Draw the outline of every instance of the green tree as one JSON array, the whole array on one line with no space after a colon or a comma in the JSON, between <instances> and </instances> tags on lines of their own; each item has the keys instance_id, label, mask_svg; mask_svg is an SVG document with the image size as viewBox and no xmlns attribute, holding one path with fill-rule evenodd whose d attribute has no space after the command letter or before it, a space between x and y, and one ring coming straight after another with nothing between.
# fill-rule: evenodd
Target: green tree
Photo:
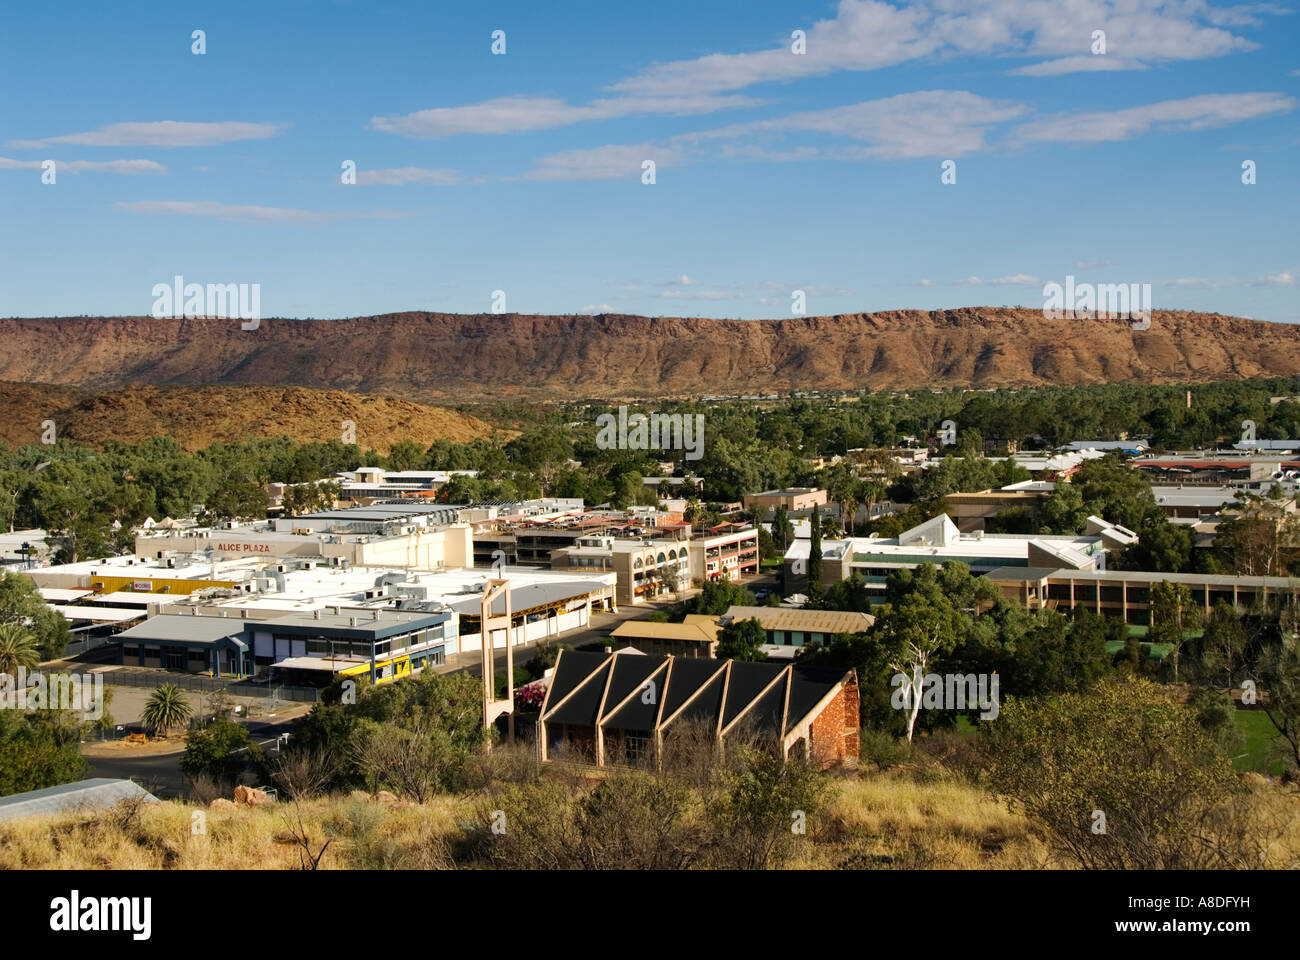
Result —
<instances>
[{"instance_id":1,"label":"green tree","mask_svg":"<svg viewBox=\"0 0 1300 960\"><path fill-rule=\"evenodd\" d=\"M808 565L808 578L809 596L815 601L819 600L822 592L822 561L823 557L821 545L821 524L818 504L814 504L811 516L811 532L810 551Z\"/></svg>"},{"instance_id":2,"label":"green tree","mask_svg":"<svg viewBox=\"0 0 1300 960\"><path fill-rule=\"evenodd\" d=\"M260 747L254 743L246 727L230 719L219 718L200 730L193 731L187 736L185 749L180 761L180 768L191 780L204 775L221 784L233 784L246 763L259 761L261 757Z\"/></svg>"},{"instance_id":3,"label":"green tree","mask_svg":"<svg viewBox=\"0 0 1300 960\"><path fill-rule=\"evenodd\" d=\"M166 737L172 729L185 726L192 714L192 708L184 692L175 684L167 683L158 687L148 699L142 712L142 722L149 731L155 733L161 731L162 736Z\"/></svg>"},{"instance_id":4,"label":"green tree","mask_svg":"<svg viewBox=\"0 0 1300 960\"><path fill-rule=\"evenodd\" d=\"M685 605L685 613L719 616L732 606L751 606L756 603L753 593L741 585L728 580L719 579L706 581L698 594L688 600Z\"/></svg>"},{"instance_id":5,"label":"green tree","mask_svg":"<svg viewBox=\"0 0 1300 960\"><path fill-rule=\"evenodd\" d=\"M40 661L39 649L35 636L23 626L17 623L10 622L0 624L0 673L16 675L19 667L31 670L38 666Z\"/></svg>"},{"instance_id":6,"label":"green tree","mask_svg":"<svg viewBox=\"0 0 1300 960\"><path fill-rule=\"evenodd\" d=\"M15 573L0 573L0 624L16 624L33 634L47 659L57 658L63 654L71 635L69 623L62 615L48 606L41 597L35 584L29 577Z\"/></svg>"},{"instance_id":7,"label":"green tree","mask_svg":"<svg viewBox=\"0 0 1300 960\"><path fill-rule=\"evenodd\" d=\"M1226 694L1231 695L1236 675L1246 658L1247 645L1245 633L1240 617L1232 605L1221 599L1213 605L1202 638L1201 651L1203 676L1210 682L1221 684Z\"/></svg>"},{"instance_id":8,"label":"green tree","mask_svg":"<svg viewBox=\"0 0 1300 960\"><path fill-rule=\"evenodd\" d=\"M1201 609L1193 600L1190 588L1186 584L1161 581L1151 585L1149 593L1150 621L1147 641L1171 644L1174 682L1178 682L1181 653L1186 637L1186 632L1197 628L1203 619Z\"/></svg>"},{"instance_id":9,"label":"green tree","mask_svg":"<svg viewBox=\"0 0 1300 960\"><path fill-rule=\"evenodd\" d=\"M766 634L758 620L752 618L733 622L722 627L718 633L718 644L715 655L718 660L763 661L767 658L761 647L766 641Z\"/></svg>"},{"instance_id":10,"label":"green tree","mask_svg":"<svg viewBox=\"0 0 1300 960\"><path fill-rule=\"evenodd\" d=\"M29 713L16 710L0 710L0 796L40 789L85 778L87 766L79 751L80 725L70 714L59 711L37 711Z\"/></svg>"}]
</instances>

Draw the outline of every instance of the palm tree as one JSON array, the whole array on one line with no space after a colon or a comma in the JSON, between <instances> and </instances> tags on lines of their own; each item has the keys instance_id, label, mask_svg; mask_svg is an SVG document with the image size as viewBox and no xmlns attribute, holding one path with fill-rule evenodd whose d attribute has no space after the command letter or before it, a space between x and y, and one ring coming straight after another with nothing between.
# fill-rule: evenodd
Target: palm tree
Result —
<instances>
[{"instance_id":1,"label":"palm tree","mask_svg":"<svg viewBox=\"0 0 1300 960\"><path fill-rule=\"evenodd\" d=\"M184 725L190 718L192 711L187 698L177 685L169 683L157 688L146 703L142 715L142 722L152 732L162 731L162 736L166 737L172 728Z\"/></svg>"},{"instance_id":2,"label":"palm tree","mask_svg":"<svg viewBox=\"0 0 1300 960\"><path fill-rule=\"evenodd\" d=\"M40 661L39 646L35 636L23 625L11 622L0 624L0 673L16 674L19 667L30 669L36 668Z\"/></svg>"}]
</instances>

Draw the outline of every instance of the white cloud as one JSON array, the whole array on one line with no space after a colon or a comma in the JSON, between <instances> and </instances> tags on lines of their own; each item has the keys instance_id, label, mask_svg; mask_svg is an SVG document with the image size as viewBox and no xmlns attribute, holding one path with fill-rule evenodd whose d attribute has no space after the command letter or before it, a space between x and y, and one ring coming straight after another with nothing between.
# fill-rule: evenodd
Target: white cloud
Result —
<instances>
[{"instance_id":1,"label":"white cloud","mask_svg":"<svg viewBox=\"0 0 1300 960\"><path fill-rule=\"evenodd\" d=\"M793 55L787 39L766 50L728 54L716 53L693 59L658 64L613 85L612 90L633 95L688 95L735 90L761 83L786 81L844 70L872 70L921 58L961 55L986 56L1051 57L1056 61L1032 66L1025 72L1058 73L1071 69L1115 69L1090 62L1109 58L1133 70L1149 62L1204 59L1254 49L1258 44L1225 30L1223 26L1259 26L1258 14L1286 12L1260 4L1235 16L1210 10L1202 0L1035 0L932 0L894 5L876 0L840 0L835 18L815 22L807 31L806 55ZM1091 57L1091 32L1101 27L1107 31L1107 55Z\"/></svg>"},{"instance_id":2,"label":"white cloud","mask_svg":"<svg viewBox=\"0 0 1300 960\"><path fill-rule=\"evenodd\" d=\"M1297 280L1289 271L1246 282L1248 286L1297 286Z\"/></svg>"},{"instance_id":3,"label":"white cloud","mask_svg":"<svg viewBox=\"0 0 1300 960\"><path fill-rule=\"evenodd\" d=\"M679 286L684 287L696 285L696 281L692 280L688 275L684 274L672 280L668 281L667 286Z\"/></svg>"},{"instance_id":4,"label":"white cloud","mask_svg":"<svg viewBox=\"0 0 1300 960\"><path fill-rule=\"evenodd\" d=\"M1214 289L1218 287L1218 284L1205 278L1191 277L1181 277L1166 282L1165 287L1182 288L1207 289Z\"/></svg>"},{"instance_id":5,"label":"white cloud","mask_svg":"<svg viewBox=\"0 0 1300 960\"><path fill-rule=\"evenodd\" d=\"M112 124L93 131L63 135L36 140L10 141L11 146L30 149L56 144L107 147L145 146L162 148L208 146L230 142L270 138L279 130L275 124L240 122L196 122L156 121Z\"/></svg>"},{"instance_id":6,"label":"white cloud","mask_svg":"<svg viewBox=\"0 0 1300 960\"><path fill-rule=\"evenodd\" d=\"M167 168L153 161L141 160L91 161L56 161L55 172L75 174L83 172L105 172L126 175L140 175L163 174L167 172ZM22 161L9 158L0 157L0 170L41 170L43 161Z\"/></svg>"},{"instance_id":7,"label":"white cloud","mask_svg":"<svg viewBox=\"0 0 1300 960\"><path fill-rule=\"evenodd\" d=\"M977 286L982 284L981 279L977 276L971 276L961 280L955 281L956 285L969 286Z\"/></svg>"},{"instance_id":8,"label":"white cloud","mask_svg":"<svg viewBox=\"0 0 1300 960\"><path fill-rule=\"evenodd\" d=\"M931 279L923 278L919 280L918 285L924 287L930 287L934 286L934 282Z\"/></svg>"},{"instance_id":9,"label":"white cloud","mask_svg":"<svg viewBox=\"0 0 1300 960\"><path fill-rule=\"evenodd\" d=\"M1037 285L1039 281L1037 277L1030 275L1021 273L993 279L989 281L989 285L1012 286Z\"/></svg>"},{"instance_id":10,"label":"white cloud","mask_svg":"<svg viewBox=\"0 0 1300 960\"><path fill-rule=\"evenodd\" d=\"M611 313L615 310L608 304L602 303L600 304L584 306L579 312L582 314L591 315Z\"/></svg>"},{"instance_id":11,"label":"white cloud","mask_svg":"<svg viewBox=\"0 0 1300 960\"><path fill-rule=\"evenodd\" d=\"M985 148L985 135L993 124L1007 122L1023 115L1027 108L1019 103L991 100L967 91L934 90L915 92L823 110L791 114L777 119L741 124L684 137L700 141L743 137L761 132L804 131L846 137L868 143L864 148L841 148L836 155L845 158L893 159L965 155Z\"/></svg>"},{"instance_id":12,"label":"white cloud","mask_svg":"<svg viewBox=\"0 0 1300 960\"><path fill-rule=\"evenodd\" d=\"M528 96L507 96L464 106L435 108L402 115L371 118L370 127L375 130L413 138L430 139L468 133L483 134L508 134L556 128L576 123L644 114L659 114L682 116L712 113L720 110L755 106L761 102L747 97L733 96L628 97L597 100L583 106L573 106L560 99Z\"/></svg>"},{"instance_id":13,"label":"white cloud","mask_svg":"<svg viewBox=\"0 0 1300 960\"><path fill-rule=\"evenodd\" d=\"M457 171L450 169L432 169L411 167L372 170L357 170L357 185L399 186L414 183L434 185L453 185L465 182L465 178Z\"/></svg>"},{"instance_id":14,"label":"white cloud","mask_svg":"<svg viewBox=\"0 0 1300 960\"><path fill-rule=\"evenodd\" d=\"M1010 133L1012 143L1051 142L1083 143L1125 140L1154 131L1193 131L1218 127L1263 116L1289 112L1295 107L1295 99L1279 93L1210 94L1113 111L1054 115L1018 126Z\"/></svg>"},{"instance_id":15,"label":"white cloud","mask_svg":"<svg viewBox=\"0 0 1300 960\"><path fill-rule=\"evenodd\" d=\"M410 215L399 211L327 212L253 205L233 205L209 201L130 201L115 203L117 208L143 214L196 216L236 222L317 225L343 219L388 219Z\"/></svg>"},{"instance_id":16,"label":"white cloud","mask_svg":"<svg viewBox=\"0 0 1300 960\"><path fill-rule=\"evenodd\" d=\"M644 161L651 160L656 164L656 177L660 168L681 162L686 152L680 144L660 144L646 143L634 145L609 145L588 149L566 151L539 158L534 169L517 179L534 180L608 180L640 178Z\"/></svg>"},{"instance_id":17,"label":"white cloud","mask_svg":"<svg viewBox=\"0 0 1300 960\"><path fill-rule=\"evenodd\" d=\"M1142 70L1149 69L1146 65L1137 60L1101 55L1093 55L1089 54L1062 58L1025 66L1009 71L1013 75L1034 76L1039 77L1060 75L1079 72Z\"/></svg>"}]
</instances>

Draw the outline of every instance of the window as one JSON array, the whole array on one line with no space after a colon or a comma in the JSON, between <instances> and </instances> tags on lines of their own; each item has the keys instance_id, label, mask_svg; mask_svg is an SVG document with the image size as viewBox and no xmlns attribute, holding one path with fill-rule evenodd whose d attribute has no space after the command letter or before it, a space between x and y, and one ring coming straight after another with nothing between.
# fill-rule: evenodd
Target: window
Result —
<instances>
[{"instance_id":1,"label":"window","mask_svg":"<svg viewBox=\"0 0 1300 960\"><path fill-rule=\"evenodd\" d=\"M653 752L653 739L647 736L627 734L623 738L623 761L630 765L635 765L651 757Z\"/></svg>"}]
</instances>

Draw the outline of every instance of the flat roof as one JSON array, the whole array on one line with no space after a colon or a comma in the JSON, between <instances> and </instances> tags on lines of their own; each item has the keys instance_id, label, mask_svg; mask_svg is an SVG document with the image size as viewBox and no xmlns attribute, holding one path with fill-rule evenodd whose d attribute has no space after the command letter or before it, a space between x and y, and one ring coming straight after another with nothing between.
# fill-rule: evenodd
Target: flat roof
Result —
<instances>
[{"instance_id":1,"label":"flat roof","mask_svg":"<svg viewBox=\"0 0 1300 960\"><path fill-rule=\"evenodd\" d=\"M682 623L665 623L646 620L628 620L619 625L610 635L619 638L662 640L678 640L700 642L714 642L717 638L717 633L720 628L715 619L707 615L691 614Z\"/></svg>"},{"instance_id":2,"label":"flat roof","mask_svg":"<svg viewBox=\"0 0 1300 960\"><path fill-rule=\"evenodd\" d=\"M73 601L92 595L95 591L88 589L68 589L48 587L39 587L38 592L41 598L53 603Z\"/></svg>"},{"instance_id":3,"label":"flat roof","mask_svg":"<svg viewBox=\"0 0 1300 960\"><path fill-rule=\"evenodd\" d=\"M609 584L596 580L570 580L562 583L513 585L509 588L512 615L541 606L545 606L568 600L572 600L605 590ZM461 615L481 615L481 594L473 597L450 603L451 608ZM492 615L505 615L504 597L498 597L494 602Z\"/></svg>"},{"instance_id":4,"label":"flat roof","mask_svg":"<svg viewBox=\"0 0 1300 960\"><path fill-rule=\"evenodd\" d=\"M1246 587L1266 587L1280 590L1289 588L1292 582L1289 577L1273 577L1192 573L1167 573L1127 570L1087 570L1011 567L1001 567L989 572L986 576L989 580L1018 581L1050 579L1100 581L1107 580L1149 584L1164 581L1194 585L1203 585L1226 588L1235 584Z\"/></svg>"},{"instance_id":5,"label":"flat roof","mask_svg":"<svg viewBox=\"0 0 1300 960\"><path fill-rule=\"evenodd\" d=\"M875 617L864 613L848 611L830 611L780 607L740 606L730 606L725 615L736 621L757 619L765 630L784 630L831 633L856 633L867 629L874 623Z\"/></svg>"},{"instance_id":6,"label":"flat roof","mask_svg":"<svg viewBox=\"0 0 1300 960\"><path fill-rule=\"evenodd\" d=\"M319 608L311 613L295 612L259 622L259 627L289 634L310 635L320 631L379 639L444 623L451 618L448 611L404 611L373 607L364 609L340 608L336 614Z\"/></svg>"},{"instance_id":7,"label":"flat roof","mask_svg":"<svg viewBox=\"0 0 1300 960\"><path fill-rule=\"evenodd\" d=\"M105 606L75 606L47 604L50 609L61 614L70 621L82 620L96 622L122 622L138 618L146 615L146 611L137 609Z\"/></svg>"},{"instance_id":8,"label":"flat roof","mask_svg":"<svg viewBox=\"0 0 1300 960\"><path fill-rule=\"evenodd\" d=\"M127 640L170 642L189 645L210 645L229 639L238 647L248 646L243 638L247 623L244 619L213 616L166 614L159 614L118 634L113 638L115 642Z\"/></svg>"},{"instance_id":9,"label":"flat roof","mask_svg":"<svg viewBox=\"0 0 1300 960\"><path fill-rule=\"evenodd\" d=\"M358 658L304 657L290 657L274 662L272 666L289 669L315 670L325 672L336 673L363 664L369 664L369 660Z\"/></svg>"}]
</instances>

